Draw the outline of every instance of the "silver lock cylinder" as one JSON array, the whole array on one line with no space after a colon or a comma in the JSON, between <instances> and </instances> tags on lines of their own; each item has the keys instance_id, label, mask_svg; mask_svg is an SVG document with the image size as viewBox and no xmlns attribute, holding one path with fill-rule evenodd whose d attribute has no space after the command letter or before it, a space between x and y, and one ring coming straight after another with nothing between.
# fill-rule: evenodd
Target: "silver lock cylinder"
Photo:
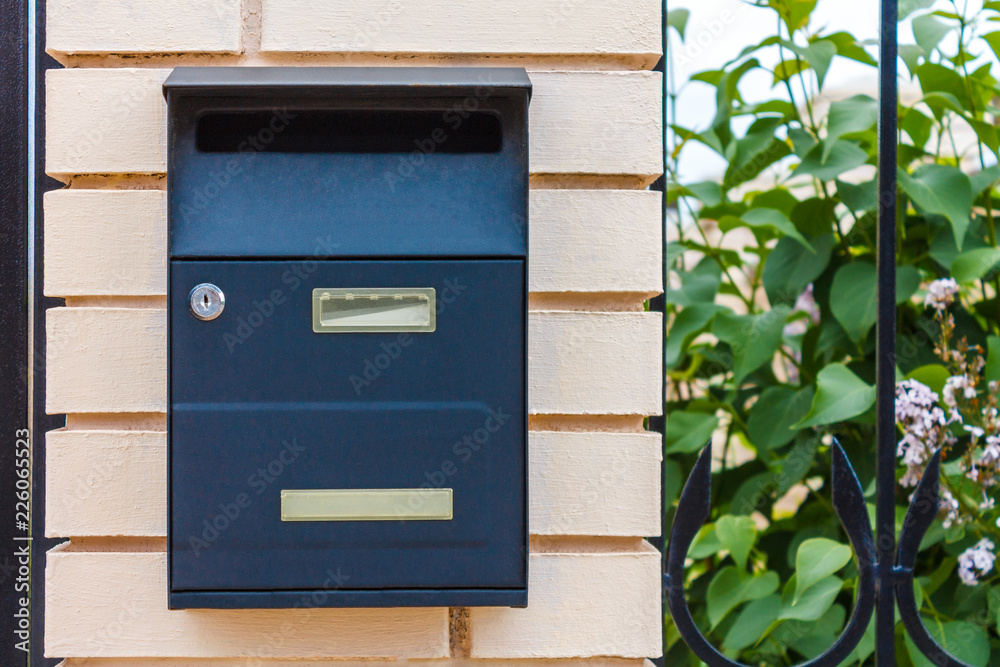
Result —
<instances>
[{"instance_id":1,"label":"silver lock cylinder","mask_svg":"<svg viewBox=\"0 0 1000 667\"><path fill-rule=\"evenodd\" d=\"M221 289L214 284L202 283L192 289L189 296L189 305L192 315L199 320L208 321L217 318L225 308L225 296Z\"/></svg>"}]
</instances>

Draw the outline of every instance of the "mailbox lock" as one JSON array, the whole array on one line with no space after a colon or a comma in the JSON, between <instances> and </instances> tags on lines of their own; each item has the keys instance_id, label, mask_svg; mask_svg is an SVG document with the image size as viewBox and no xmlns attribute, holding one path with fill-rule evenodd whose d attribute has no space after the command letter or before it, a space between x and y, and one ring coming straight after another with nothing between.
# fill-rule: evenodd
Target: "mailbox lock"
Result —
<instances>
[{"instance_id":1,"label":"mailbox lock","mask_svg":"<svg viewBox=\"0 0 1000 667\"><path fill-rule=\"evenodd\" d=\"M213 320L221 314L225 306L225 297L222 291L216 285L208 283L202 283L193 288L189 296L189 304L192 315L196 318L204 321Z\"/></svg>"}]
</instances>

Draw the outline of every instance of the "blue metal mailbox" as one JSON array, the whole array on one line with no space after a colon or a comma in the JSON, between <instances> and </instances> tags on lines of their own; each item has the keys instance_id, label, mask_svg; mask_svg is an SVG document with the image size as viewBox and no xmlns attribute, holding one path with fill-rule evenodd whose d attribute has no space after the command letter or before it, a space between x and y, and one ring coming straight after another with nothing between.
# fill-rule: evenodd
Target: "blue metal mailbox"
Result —
<instances>
[{"instance_id":1,"label":"blue metal mailbox","mask_svg":"<svg viewBox=\"0 0 1000 667\"><path fill-rule=\"evenodd\" d=\"M524 70L508 68L192 68L176 68L164 84L169 120L169 603L172 608L346 606L523 606L527 604L526 363L527 253L527 112L531 86Z\"/></svg>"}]
</instances>

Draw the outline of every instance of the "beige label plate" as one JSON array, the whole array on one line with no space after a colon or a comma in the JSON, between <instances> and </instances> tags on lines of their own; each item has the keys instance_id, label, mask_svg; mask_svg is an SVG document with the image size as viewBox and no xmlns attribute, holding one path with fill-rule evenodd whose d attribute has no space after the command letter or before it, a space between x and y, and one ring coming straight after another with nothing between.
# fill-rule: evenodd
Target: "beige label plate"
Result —
<instances>
[{"instance_id":1,"label":"beige label plate","mask_svg":"<svg viewBox=\"0 0 1000 667\"><path fill-rule=\"evenodd\" d=\"M440 489L415 488L411 489L341 489L319 490L281 490L281 521L379 521L402 520L451 520L453 516L453 489Z\"/></svg>"},{"instance_id":2,"label":"beige label plate","mask_svg":"<svg viewBox=\"0 0 1000 667\"><path fill-rule=\"evenodd\" d=\"M336 333L433 332L436 327L436 293L434 288L318 288L313 290L312 300L313 310L313 331L317 333Z\"/></svg>"}]
</instances>

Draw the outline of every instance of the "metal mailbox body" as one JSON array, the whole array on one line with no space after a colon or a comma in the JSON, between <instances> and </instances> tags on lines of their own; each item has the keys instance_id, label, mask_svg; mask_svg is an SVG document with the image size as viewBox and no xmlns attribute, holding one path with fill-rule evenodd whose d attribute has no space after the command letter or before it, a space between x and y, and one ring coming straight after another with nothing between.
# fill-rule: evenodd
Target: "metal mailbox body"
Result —
<instances>
[{"instance_id":1,"label":"metal mailbox body","mask_svg":"<svg viewBox=\"0 0 1000 667\"><path fill-rule=\"evenodd\" d=\"M171 608L343 606L523 606L527 604L526 359L527 281L527 112L531 86L524 70L509 68L262 68L190 67L175 69L163 85L168 104L169 285L168 289L169 603Z\"/></svg>"}]
</instances>

